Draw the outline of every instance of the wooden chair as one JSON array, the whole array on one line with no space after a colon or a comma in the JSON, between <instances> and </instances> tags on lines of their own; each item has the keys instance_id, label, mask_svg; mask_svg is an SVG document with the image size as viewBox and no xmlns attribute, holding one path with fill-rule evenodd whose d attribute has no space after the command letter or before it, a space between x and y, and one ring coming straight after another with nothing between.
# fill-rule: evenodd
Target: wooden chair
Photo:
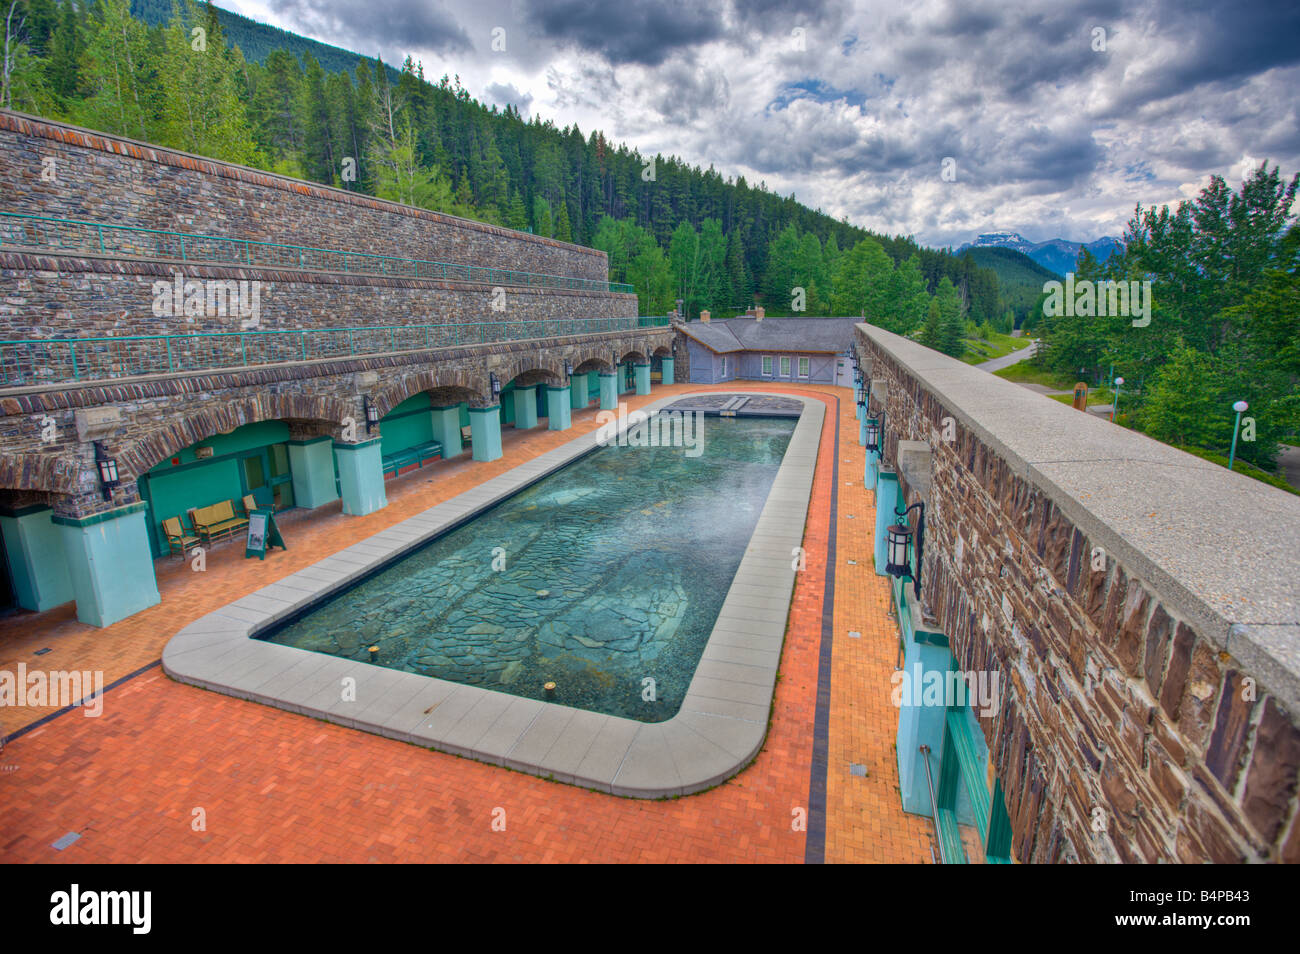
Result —
<instances>
[{"instance_id":1,"label":"wooden chair","mask_svg":"<svg viewBox=\"0 0 1300 954\"><path fill-rule=\"evenodd\" d=\"M179 516L163 520L163 528L166 535L169 547L169 554L178 553L183 557L188 551L190 547L200 543L199 537L185 530Z\"/></svg>"}]
</instances>

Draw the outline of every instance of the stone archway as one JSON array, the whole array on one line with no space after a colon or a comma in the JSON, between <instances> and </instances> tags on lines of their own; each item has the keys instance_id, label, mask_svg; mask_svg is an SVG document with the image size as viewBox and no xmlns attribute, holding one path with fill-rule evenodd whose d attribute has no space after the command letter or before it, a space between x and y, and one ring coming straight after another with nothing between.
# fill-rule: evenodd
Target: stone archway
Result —
<instances>
[{"instance_id":1,"label":"stone archway","mask_svg":"<svg viewBox=\"0 0 1300 954\"><path fill-rule=\"evenodd\" d=\"M119 472L123 481L137 478L161 461L168 459L184 449L215 435L227 433L247 424L277 420L301 422L318 422L327 426L330 431L338 429L345 418L355 417L355 411L345 402L329 397L271 393L236 401L213 402L211 406L159 426L117 453Z\"/></svg>"}]
</instances>

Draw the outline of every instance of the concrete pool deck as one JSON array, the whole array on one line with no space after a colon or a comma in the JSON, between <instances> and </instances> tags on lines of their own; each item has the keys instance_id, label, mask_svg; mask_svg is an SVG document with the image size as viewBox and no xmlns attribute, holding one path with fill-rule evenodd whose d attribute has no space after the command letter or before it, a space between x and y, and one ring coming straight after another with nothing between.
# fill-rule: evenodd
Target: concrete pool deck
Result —
<instances>
[{"instance_id":1,"label":"concrete pool deck","mask_svg":"<svg viewBox=\"0 0 1300 954\"><path fill-rule=\"evenodd\" d=\"M643 723L266 642L249 637L362 578L596 448L597 433L587 433L203 617L178 632L162 651L164 671L179 681L387 737L619 795L653 798L690 794L718 784L746 767L763 746L795 579L793 551L802 545L825 414L823 401L791 394L804 408L679 712L665 723ZM660 399L640 408L648 414L700 395L690 392ZM621 430L636 422L623 419Z\"/></svg>"}]
</instances>

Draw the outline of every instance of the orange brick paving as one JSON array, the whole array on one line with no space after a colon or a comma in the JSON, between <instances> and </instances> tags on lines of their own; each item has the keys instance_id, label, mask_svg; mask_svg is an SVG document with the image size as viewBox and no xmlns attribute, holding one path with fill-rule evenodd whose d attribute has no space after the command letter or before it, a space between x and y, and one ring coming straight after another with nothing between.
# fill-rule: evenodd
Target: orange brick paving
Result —
<instances>
[{"instance_id":1,"label":"orange brick paving","mask_svg":"<svg viewBox=\"0 0 1300 954\"><path fill-rule=\"evenodd\" d=\"M809 565L797 581L768 741L753 765L712 791L678 800L647 802L612 797L419 748L172 682L154 667L108 693L100 719L67 712L10 743L0 757L0 861L126 862L197 861L803 861L806 835L791 826L792 812L807 805L831 493L845 506L848 487L831 487L836 402L829 401L805 541ZM338 505L281 520L291 550L274 552L265 563L244 560L236 544L217 547L200 575L179 558L157 564L163 603L103 630L81 625L69 608L11 618L0 625L0 666L13 670L19 660L47 669L104 669L107 684L157 660L170 634L194 619L595 427L595 410L575 412L572 431L504 431L505 457L488 465L461 458L389 482L389 507L365 517L344 517ZM923 861L923 820L904 815L889 781L893 733L887 693L853 691L853 685L879 686L884 665L892 670L892 625L878 601L883 583L837 573L836 596L857 601L836 612L835 700L831 718L826 860ZM799 392L840 396L841 457L856 449L856 426L845 388L737 385L713 389ZM9 733L48 712L0 709L0 732ZM675 393L709 388L676 384L645 397L623 396L632 408ZM861 612L861 649L838 637L844 620ZM846 759L869 762L872 774L845 788ZM61 853L50 845L71 830L83 836ZM845 541L857 527L841 515L837 532ZM493 831L494 809L504 810L505 831ZM850 465L841 465L841 485L852 477Z\"/></svg>"},{"instance_id":2,"label":"orange brick paving","mask_svg":"<svg viewBox=\"0 0 1300 954\"><path fill-rule=\"evenodd\" d=\"M933 827L929 819L902 812L895 744L899 712L890 701L898 641L898 627L891 617L888 578L876 575L873 558L875 517L874 492L864 488L865 449L858 443L859 426L851 400L840 401L840 438L833 620L831 700L829 713L825 862L929 862ZM853 776L849 769L854 762L866 766L866 777ZM859 632L861 637L849 638L849 631Z\"/></svg>"}]
</instances>

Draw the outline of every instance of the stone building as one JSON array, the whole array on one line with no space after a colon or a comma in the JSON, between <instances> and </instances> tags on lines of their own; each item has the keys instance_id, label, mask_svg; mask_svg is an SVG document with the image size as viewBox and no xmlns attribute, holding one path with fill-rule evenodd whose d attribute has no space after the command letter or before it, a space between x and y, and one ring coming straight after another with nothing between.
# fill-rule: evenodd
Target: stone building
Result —
<instances>
[{"instance_id":1,"label":"stone building","mask_svg":"<svg viewBox=\"0 0 1300 954\"><path fill-rule=\"evenodd\" d=\"M730 319L690 322L679 326L686 343L686 355L678 376L690 382L711 384L734 380L767 381L790 383L849 384L847 358L856 318L787 318L739 317Z\"/></svg>"},{"instance_id":2,"label":"stone building","mask_svg":"<svg viewBox=\"0 0 1300 954\"><path fill-rule=\"evenodd\" d=\"M366 514L385 505L384 480L462 452L485 462L501 455L501 427L567 429L570 413L595 401L612 408L623 391L649 392L652 361L672 381L671 333L667 319L641 320L631 287L610 283L604 252L0 110L0 160L6 175L0 213L0 601L38 611L75 600L80 620L104 626L159 601L152 560L210 542L202 527L239 524L249 509L317 508L339 500L347 514Z\"/></svg>"}]
</instances>

